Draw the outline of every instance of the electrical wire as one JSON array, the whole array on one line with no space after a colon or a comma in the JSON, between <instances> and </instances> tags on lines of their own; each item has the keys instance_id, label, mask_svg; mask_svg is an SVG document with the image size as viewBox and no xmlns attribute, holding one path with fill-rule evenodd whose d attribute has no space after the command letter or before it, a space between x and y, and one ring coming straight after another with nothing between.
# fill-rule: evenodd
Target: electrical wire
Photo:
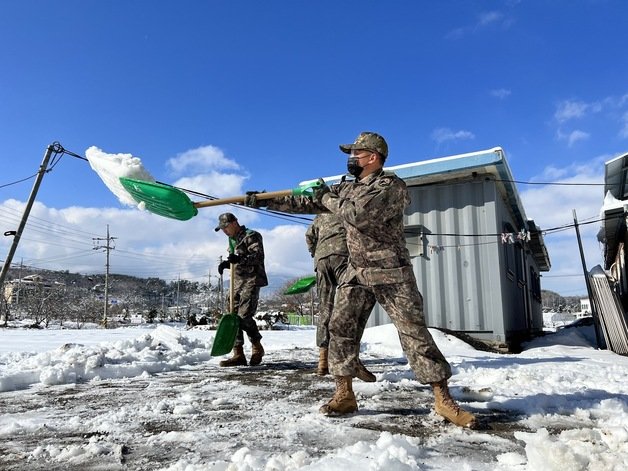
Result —
<instances>
[{"instance_id":1,"label":"electrical wire","mask_svg":"<svg viewBox=\"0 0 628 471\"><path fill-rule=\"evenodd\" d=\"M124 254L126 258L151 262L143 271L148 273L161 270L155 267L162 265L172 266L173 276L178 271L196 271L192 266L186 263L173 266L173 261L180 261L179 257L171 257L164 255L139 253L131 251L118 249L117 252ZM34 232L44 233L48 237L51 233L64 240L84 245L84 240L75 238L77 232L93 237L98 235L61 225L32 216L37 223L29 222L28 227ZM311 217L280 212L266 209L252 208L241 205L231 204L230 206L241 210L252 211L272 217L301 224L309 224L313 221ZM567 186L605 186L605 183L549 182L532 182L503 179L493 179L494 181L507 182L526 185ZM53 155L46 172L51 172L60 161L64 154L86 161L87 158L63 148L59 143L55 142L53 146ZM431 237L501 237L502 233L496 234L429 233L424 235ZM87 253L94 253L93 248L69 255L36 260L40 263L49 263L66 259L82 257ZM544 235L551 235L568 230L575 227L576 223L562 225L538 231ZM217 197L185 188L174 187L191 195L215 201ZM480 245L496 244L499 240L451 245L443 245L439 247L458 247ZM581 225L591 224L617 218L596 218L592 217L577 223ZM82 247L74 247L67 244L56 244L48 240L44 241L37 239L24 239L29 241L80 249ZM205 273L208 262L198 262L199 272L202 270L204 274L194 278L202 279L206 277ZM37 174L22 179L1 185L0 188L18 184L24 181L34 178ZM0 218L13 222L18 221L13 215L0 215ZM419 230L405 230L405 234L420 235ZM577 276L582 275L557 275L544 277ZM6 212L18 213L5 207ZM457 184L457 182L452 182L448 184Z\"/></svg>"},{"instance_id":2,"label":"electrical wire","mask_svg":"<svg viewBox=\"0 0 628 471\"><path fill-rule=\"evenodd\" d=\"M16 181L0 185L0 188L2 188L14 185L31 179L36 177L37 175L37 173L36 173L32 175Z\"/></svg>"}]
</instances>

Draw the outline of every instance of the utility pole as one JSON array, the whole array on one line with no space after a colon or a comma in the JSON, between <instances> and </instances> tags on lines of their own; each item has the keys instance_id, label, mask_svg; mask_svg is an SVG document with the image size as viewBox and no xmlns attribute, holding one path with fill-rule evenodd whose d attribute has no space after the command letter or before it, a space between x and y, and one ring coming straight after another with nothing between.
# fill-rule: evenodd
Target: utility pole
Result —
<instances>
[{"instance_id":1,"label":"utility pole","mask_svg":"<svg viewBox=\"0 0 628 471\"><path fill-rule=\"evenodd\" d=\"M177 283L176 302L176 314L178 318L180 314L179 302L180 290L180 273L178 276Z\"/></svg>"},{"instance_id":2,"label":"utility pole","mask_svg":"<svg viewBox=\"0 0 628 471\"><path fill-rule=\"evenodd\" d=\"M93 241L98 244L101 241L106 241L104 246L100 245L96 245L93 249L95 250L104 249L106 253L106 265L104 295L104 307L102 324L105 328L107 327L108 305L108 292L109 284L108 280L110 264L109 262L110 258L110 251L116 248L112 245L114 240L118 238L114 237L110 237L109 229L109 225L107 225L107 234L106 238L93 238Z\"/></svg>"},{"instance_id":3,"label":"utility pole","mask_svg":"<svg viewBox=\"0 0 628 471\"><path fill-rule=\"evenodd\" d=\"M207 318L209 318L211 310L211 287L212 289L211 280L211 269L209 269L208 274L208 280L207 301Z\"/></svg>"},{"instance_id":4,"label":"utility pole","mask_svg":"<svg viewBox=\"0 0 628 471\"><path fill-rule=\"evenodd\" d=\"M24 210L22 218L16 231L5 231L4 236L13 236L13 241L8 254L5 259L0 275L0 293L4 293L4 285L5 279L12 262L13 257L17 249L21 236L26 224L40 185L44 175L48 170L48 164L53 152L58 152L61 147L58 143L54 143L48 146L39 169L28 200Z\"/></svg>"},{"instance_id":5,"label":"utility pole","mask_svg":"<svg viewBox=\"0 0 628 471\"><path fill-rule=\"evenodd\" d=\"M586 262L582 244L576 210L572 209L575 230L578 243L584 278L588 296L589 296L592 317L594 322L594 331L598 348L602 348L601 335L601 329L596 302L594 298L588 271L586 266Z\"/></svg>"}]
</instances>

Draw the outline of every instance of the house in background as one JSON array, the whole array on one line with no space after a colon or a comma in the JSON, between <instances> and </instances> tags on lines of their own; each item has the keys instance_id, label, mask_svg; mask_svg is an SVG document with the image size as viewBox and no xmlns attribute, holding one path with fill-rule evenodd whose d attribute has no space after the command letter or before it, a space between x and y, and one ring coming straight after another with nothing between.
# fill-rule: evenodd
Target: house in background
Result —
<instances>
[{"instance_id":1,"label":"house in background","mask_svg":"<svg viewBox=\"0 0 628 471\"><path fill-rule=\"evenodd\" d=\"M441 328L463 333L506 350L516 351L521 340L543 332L540 273L550 271L550 260L540 229L526 215L502 149L497 147L487 150L386 168L406 181L412 201L405 215L406 238L419 288L423 295L426 322L429 327ZM378 304L370 317L368 327L390 323L390 318Z\"/></svg>"},{"instance_id":2,"label":"house in background","mask_svg":"<svg viewBox=\"0 0 628 471\"><path fill-rule=\"evenodd\" d=\"M605 163L605 195L601 212L602 222L597 238L603 245L604 268L598 265L589 271L589 283L593 316L596 321L596 328L599 346L603 343L609 350L622 355L628 355L628 256L626 249L628 238L626 227L626 219L628 215L628 154L623 154Z\"/></svg>"},{"instance_id":3,"label":"house in background","mask_svg":"<svg viewBox=\"0 0 628 471\"><path fill-rule=\"evenodd\" d=\"M18 279L10 280L5 283L3 294L6 300L7 304L18 304L20 300L20 296L23 296L27 293L39 290L48 291L57 288L62 288L66 285L62 283L48 281L40 275L34 274Z\"/></svg>"},{"instance_id":4,"label":"house in background","mask_svg":"<svg viewBox=\"0 0 628 471\"><path fill-rule=\"evenodd\" d=\"M626 228L626 219L628 215L628 153L605 162L605 175L604 200L601 213L602 219L601 229L598 234L598 239L603 245L604 269L608 271L615 281L615 290L621 301L625 311L628 307L628 255L625 250L628 239Z\"/></svg>"}]
</instances>

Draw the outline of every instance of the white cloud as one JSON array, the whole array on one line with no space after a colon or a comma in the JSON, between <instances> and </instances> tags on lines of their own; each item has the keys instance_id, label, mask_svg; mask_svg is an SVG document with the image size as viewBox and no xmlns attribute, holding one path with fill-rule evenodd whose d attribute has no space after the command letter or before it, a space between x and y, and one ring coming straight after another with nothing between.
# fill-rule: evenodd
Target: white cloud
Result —
<instances>
[{"instance_id":1,"label":"white cloud","mask_svg":"<svg viewBox=\"0 0 628 471\"><path fill-rule=\"evenodd\" d=\"M613 97L608 97L600 101L588 102L589 103L579 100L565 100L557 104L554 116L555 120L560 124L573 119L578 119L586 117L589 114L599 113L603 111L605 107L617 107L618 101Z\"/></svg>"},{"instance_id":2,"label":"white cloud","mask_svg":"<svg viewBox=\"0 0 628 471\"><path fill-rule=\"evenodd\" d=\"M460 38L464 36L467 29L463 28L456 28L456 29L449 31L445 36L446 39L455 40Z\"/></svg>"},{"instance_id":3,"label":"white cloud","mask_svg":"<svg viewBox=\"0 0 628 471\"><path fill-rule=\"evenodd\" d=\"M167 161L167 165L174 173L179 175L190 172L199 173L214 169L220 169L237 170L241 167L233 160L226 157L220 148L209 145L186 151Z\"/></svg>"},{"instance_id":4,"label":"white cloud","mask_svg":"<svg viewBox=\"0 0 628 471\"><path fill-rule=\"evenodd\" d=\"M575 143L579 141L588 139L590 136L590 134L583 131L577 130L570 132L568 139L568 145L571 146Z\"/></svg>"},{"instance_id":5,"label":"white cloud","mask_svg":"<svg viewBox=\"0 0 628 471\"><path fill-rule=\"evenodd\" d=\"M111 237L115 237L115 248L110 254L111 272L144 277L159 277L168 281L181 278L205 282L210 271L216 275L219 256L227 256L227 237L221 232L214 232L218 215L226 211L235 213L241 224L258 230L263 234L266 248L266 266L269 277L295 277L312 273L312 263L303 238L307 224L285 224L269 230L263 228L269 221L260 221L262 212L225 205L201 208L196 216L187 221L178 221L133 208L92 208L88 207L50 208L36 201L13 261L38 268L95 274L104 274L105 256L102 250L93 250L96 238L105 238L108 224ZM181 176L173 185L217 197L229 197L243 194L243 184L249 177L237 162L225 157L221 150L212 145L187 151L168 161L169 168ZM0 225L8 230L18 227L25 203L17 200L0 201ZM11 237L1 237L0 252L7 253L12 241ZM203 200L192 195L192 201Z\"/></svg>"},{"instance_id":6,"label":"white cloud","mask_svg":"<svg viewBox=\"0 0 628 471\"><path fill-rule=\"evenodd\" d=\"M570 100L565 100L557 105L557 108L554 115L555 119L560 123L563 123L569 120L583 117L589 108L589 106L586 102Z\"/></svg>"},{"instance_id":7,"label":"white cloud","mask_svg":"<svg viewBox=\"0 0 628 471\"><path fill-rule=\"evenodd\" d=\"M507 29L512 25L514 21L512 17L498 11L486 11L488 12L483 12L478 15L477 20L474 24L461 27L452 30L447 33L445 37L452 40L459 39L469 34L475 33L489 27L494 27L496 26L502 29Z\"/></svg>"},{"instance_id":8,"label":"white cloud","mask_svg":"<svg viewBox=\"0 0 628 471\"><path fill-rule=\"evenodd\" d=\"M280 274L284 276L297 277L314 274L312 258L307 250L305 239L305 232L308 226L297 224L281 225L275 227L271 230L260 230L264 240L267 272L271 273Z\"/></svg>"},{"instance_id":9,"label":"white cloud","mask_svg":"<svg viewBox=\"0 0 628 471\"><path fill-rule=\"evenodd\" d=\"M226 197L235 196L243 194L243 183L247 180L247 176L231 173L227 174L216 172L212 172L205 174L201 174L191 177L182 177L174 183L174 186L199 192L210 196L219 197Z\"/></svg>"},{"instance_id":10,"label":"white cloud","mask_svg":"<svg viewBox=\"0 0 628 471\"><path fill-rule=\"evenodd\" d=\"M472 132L464 130L454 131L448 128L437 128L431 133L431 138L440 144L441 143L446 141L461 140L466 140L473 139L476 137Z\"/></svg>"},{"instance_id":11,"label":"white cloud","mask_svg":"<svg viewBox=\"0 0 628 471\"><path fill-rule=\"evenodd\" d=\"M494 89L490 91L491 96L501 99L504 99L511 95L511 90L510 90L502 88L498 89Z\"/></svg>"},{"instance_id":12,"label":"white cloud","mask_svg":"<svg viewBox=\"0 0 628 471\"><path fill-rule=\"evenodd\" d=\"M499 22L505 17L502 13L495 11L491 11L489 12L484 12L480 14L477 25L480 26L484 26L495 23Z\"/></svg>"},{"instance_id":13,"label":"white cloud","mask_svg":"<svg viewBox=\"0 0 628 471\"><path fill-rule=\"evenodd\" d=\"M602 264L601 251L596 236L600 223L581 224L585 221L598 220L603 201L604 162L613 156L600 156L585 164L575 163L570 166L560 169L550 166L545 169L543 173L530 181L587 184L591 186L549 185L519 185L520 195L527 215L543 230L567 227L565 230L552 232L543 236L547 247L552 266L551 271L543 275L542 288L556 291L564 295L586 294L583 274L575 228L567 226L573 225L573 210L576 210L588 270L598 264Z\"/></svg>"},{"instance_id":14,"label":"white cloud","mask_svg":"<svg viewBox=\"0 0 628 471\"><path fill-rule=\"evenodd\" d=\"M54 270L65 270L87 274L104 274L105 258L104 250L93 250L95 244L105 244L104 240L97 242L95 238L105 238L108 224L111 237L115 237L115 249L110 252L111 272L146 277L158 277L170 281L178 277L205 282L210 271L216 276L219 256L227 256L227 238L223 233L214 231L219 213L227 211L235 213L242 224L255 229L260 220L259 212L226 206L199 209L198 215L187 221L178 221L135 209L73 207L61 209L49 208L36 201L12 263ZM259 229L264 237L266 252L266 267L269 276L294 277L312 273L311 259L305 245L304 233L307 226L303 224L279 226L271 230ZM0 203L0 225L9 228L17 227L24 208L24 202L9 200ZM6 254L13 240L9 236L0 239L0 251Z\"/></svg>"},{"instance_id":15,"label":"white cloud","mask_svg":"<svg viewBox=\"0 0 628 471\"><path fill-rule=\"evenodd\" d=\"M628 138L628 112L625 112L622 117L623 125L619 133L620 138Z\"/></svg>"},{"instance_id":16,"label":"white cloud","mask_svg":"<svg viewBox=\"0 0 628 471\"><path fill-rule=\"evenodd\" d=\"M591 135L589 133L579 130L575 130L569 133L564 133L559 129L557 132L557 140L563 140L567 141L569 147L572 147L576 142L588 139Z\"/></svg>"},{"instance_id":17,"label":"white cloud","mask_svg":"<svg viewBox=\"0 0 628 471\"><path fill-rule=\"evenodd\" d=\"M601 117L595 117L598 121L604 119L609 121L612 126L619 126L619 130L617 133L620 138L628 138L628 111L625 109L628 104L628 93L621 96L607 96L597 101L587 102L580 100L565 100L557 104L554 116L554 121L560 126L569 121L578 119L583 120L594 114L602 114ZM557 139L566 141L570 147L577 142L589 138L590 134L584 131L577 130L567 134L559 128L557 131Z\"/></svg>"}]
</instances>

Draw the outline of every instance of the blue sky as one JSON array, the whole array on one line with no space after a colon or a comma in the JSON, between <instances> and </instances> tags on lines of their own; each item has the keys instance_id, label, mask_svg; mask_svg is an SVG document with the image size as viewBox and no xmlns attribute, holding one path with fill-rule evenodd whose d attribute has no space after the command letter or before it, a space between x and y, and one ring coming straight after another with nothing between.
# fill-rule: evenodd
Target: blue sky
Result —
<instances>
[{"instance_id":1,"label":"blue sky","mask_svg":"<svg viewBox=\"0 0 628 471\"><path fill-rule=\"evenodd\" d=\"M0 4L3 27L0 31L0 137L2 169L0 186L36 173L47 145L57 140L68 150L83 155L88 147L137 156L159 181L200 185L192 189L218 196L254 189L276 190L294 186L302 180L344 172L345 158L336 145L352 141L361 130L374 130L385 136L390 146L389 166L500 146L504 148L516 181L603 183L603 162L628 150L628 35L625 30L628 4L620 1L229 1L5 1ZM220 210L207 210L188 223L164 221L121 206L86 162L66 155L44 179L35 210L40 233L26 234L16 256L30 265L74 271L102 270L102 254L90 249L93 237L102 237L108 223L120 249L112 259L113 270L132 274L201 277L224 251L224 237L209 228ZM528 216L544 229L571 223L573 208L581 219L597 218L603 199L603 187L518 186ZM283 255L269 253L269 272L292 277L310 269L302 237L304 225L247 213L244 222L261 230ZM546 236L553 268L544 278L542 287L570 295L585 293L573 231ZM0 226L10 227L20 207L6 205L27 200L33 180L0 188ZM583 228L589 266L601 262L595 227ZM6 238L0 242L2 253L9 247Z\"/></svg>"}]
</instances>

